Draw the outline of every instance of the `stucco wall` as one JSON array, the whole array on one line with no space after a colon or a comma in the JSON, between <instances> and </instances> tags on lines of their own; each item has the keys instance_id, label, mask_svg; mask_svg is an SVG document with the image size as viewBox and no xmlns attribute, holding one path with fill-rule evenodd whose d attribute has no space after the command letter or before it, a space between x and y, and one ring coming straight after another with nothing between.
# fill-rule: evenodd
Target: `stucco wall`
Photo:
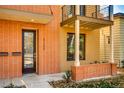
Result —
<instances>
[{"instance_id":1,"label":"stucco wall","mask_svg":"<svg viewBox=\"0 0 124 93\"><path fill-rule=\"evenodd\" d=\"M111 46L112 45L108 44L108 36L110 36L110 27L109 26L107 27L101 28L100 31L100 60L103 61L109 61L110 59L110 52L111 54L110 50Z\"/></svg>"},{"instance_id":2,"label":"stucco wall","mask_svg":"<svg viewBox=\"0 0 124 93\"><path fill-rule=\"evenodd\" d=\"M99 47L100 41L100 30L98 29L90 31L88 29L88 31L81 29L80 28L80 33L86 34L85 35L85 60L80 60L81 64L81 65L86 64L93 63L95 61L99 61L100 59L99 52L100 54L100 45ZM61 71L63 71L70 70L72 65L74 64L74 61L67 61L67 33L70 32L74 33L75 29L74 31L74 28L72 28L66 27L68 28L61 27L60 30L60 55ZM87 10L85 10L87 18L88 17L92 17L92 13L96 12L96 5L88 5L84 8Z\"/></svg>"},{"instance_id":3,"label":"stucco wall","mask_svg":"<svg viewBox=\"0 0 124 93\"><path fill-rule=\"evenodd\" d=\"M86 31L82 29L81 31L80 29L80 33L86 34L85 35L85 41L86 39L85 44L86 42L85 47L85 60L80 60L81 64L87 64L91 63L95 61L99 61L99 36L100 32L99 34L99 28L98 30L90 31ZM61 71L63 71L70 70L72 65L74 64L74 61L67 61L67 33L70 32L74 32L74 29L72 28L61 28L60 33L60 55Z\"/></svg>"}]
</instances>

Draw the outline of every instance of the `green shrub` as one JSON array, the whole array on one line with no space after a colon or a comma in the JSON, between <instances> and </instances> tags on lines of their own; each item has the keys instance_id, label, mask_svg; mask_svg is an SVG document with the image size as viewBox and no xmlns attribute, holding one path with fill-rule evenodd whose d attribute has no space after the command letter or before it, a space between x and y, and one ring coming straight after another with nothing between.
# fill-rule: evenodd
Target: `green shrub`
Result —
<instances>
[{"instance_id":1,"label":"green shrub","mask_svg":"<svg viewBox=\"0 0 124 93\"><path fill-rule=\"evenodd\" d=\"M63 77L66 81L68 84L71 80L71 71L66 71Z\"/></svg>"},{"instance_id":2,"label":"green shrub","mask_svg":"<svg viewBox=\"0 0 124 93\"><path fill-rule=\"evenodd\" d=\"M112 84L113 83L108 81L102 80L101 80L99 85L97 85L101 88L113 88L115 86Z\"/></svg>"},{"instance_id":3,"label":"green shrub","mask_svg":"<svg viewBox=\"0 0 124 93\"><path fill-rule=\"evenodd\" d=\"M69 81L70 77L69 79L70 74L69 76L68 74L71 73L67 71L66 73L64 77L65 80L61 80L52 82L51 84L53 87L64 88L124 88L124 75L118 75L115 77L106 78L95 80L83 81L79 82ZM67 74L67 75L66 77L66 74ZM68 80L67 77L68 76Z\"/></svg>"}]
</instances>

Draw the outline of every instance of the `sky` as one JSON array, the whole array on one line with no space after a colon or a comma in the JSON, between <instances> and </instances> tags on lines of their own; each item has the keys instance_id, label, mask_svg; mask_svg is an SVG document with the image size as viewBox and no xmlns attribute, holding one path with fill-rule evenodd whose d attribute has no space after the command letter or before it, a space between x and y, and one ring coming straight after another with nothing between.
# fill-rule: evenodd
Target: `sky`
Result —
<instances>
[{"instance_id":1,"label":"sky","mask_svg":"<svg viewBox=\"0 0 124 93\"><path fill-rule=\"evenodd\" d=\"M114 5L114 14L119 12L124 13L124 5Z\"/></svg>"}]
</instances>

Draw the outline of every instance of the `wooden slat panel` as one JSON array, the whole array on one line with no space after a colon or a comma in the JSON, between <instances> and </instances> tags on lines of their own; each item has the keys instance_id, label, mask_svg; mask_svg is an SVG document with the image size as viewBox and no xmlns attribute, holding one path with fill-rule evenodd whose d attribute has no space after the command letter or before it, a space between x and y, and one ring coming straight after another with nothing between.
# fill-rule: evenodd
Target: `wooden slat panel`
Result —
<instances>
[{"instance_id":1,"label":"wooden slat panel","mask_svg":"<svg viewBox=\"0 0 124 93\"><path fill-rule=\"evenodd\" d=\"M77 16L77 20L78 19L82 21L88 22L92 22L105 25L112 25L114 23L111 21L101 19L97 19L89 17L79 16Z\"/></svg>"},{"instance_id":2,"label":"wooden slat panel","mask_svg":"<svg viewBox=\"0 0 124 93\"><path fill-rule=\"evenodd\" d=\"M113 22L111 21L101 19L97 19L89 17L81 16L75 16L73 17L68 19L62 22L61 21L61 26L68 25L72 25L70 24L74 25L76 19L79 19L80 21L80 25L83 27L88 27L89 29L93 29L92 26L94 27L94 30L96 26L96 29L99 28L107 26L113 25Z\"/></svg>"}]
</instances>

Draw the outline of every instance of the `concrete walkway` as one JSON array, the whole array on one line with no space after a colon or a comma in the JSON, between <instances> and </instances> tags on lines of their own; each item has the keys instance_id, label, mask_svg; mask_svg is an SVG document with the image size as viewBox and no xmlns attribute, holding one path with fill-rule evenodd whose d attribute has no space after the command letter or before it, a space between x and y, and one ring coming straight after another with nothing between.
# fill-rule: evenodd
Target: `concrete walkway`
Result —
<instances>
[{"instance_id":1,"label":"concrete walkway","mask_svg":"<svg viewBox=\"0 0 124 93\"><path fill-rule=\"evenodd\" d=\"M8 85L12 82L13 82L13 84L17 86L26 85L27 88L52 88L52 86L49 86L51 85L47 82L51 81L62 80L63 78L62 77L64 73L59 73L57 74L42 75L32 74L28 74L22 75L24 76L20 78L8 79L1 79L0 82L0 86L1 88Z\"/></svg>"}]
</instances>

